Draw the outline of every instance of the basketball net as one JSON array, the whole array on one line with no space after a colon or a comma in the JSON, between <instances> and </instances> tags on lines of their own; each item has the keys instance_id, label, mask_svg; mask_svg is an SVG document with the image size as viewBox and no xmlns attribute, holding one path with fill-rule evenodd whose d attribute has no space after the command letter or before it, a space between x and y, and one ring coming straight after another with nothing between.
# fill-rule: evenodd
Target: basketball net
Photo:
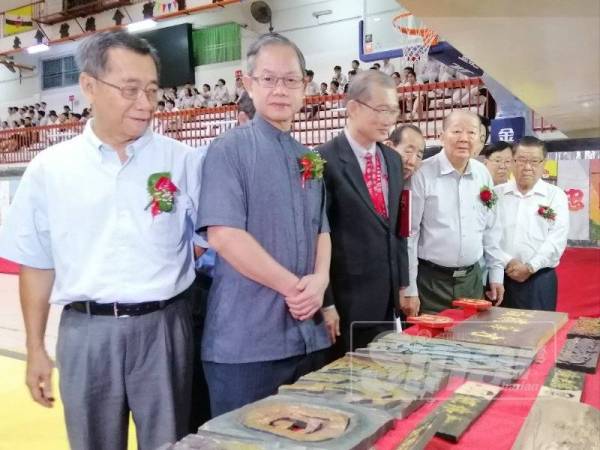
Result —
<instances>
[{"instance_id":1,"label":"basketball net","mask_svg":"<svg viewBox=\"0 0 600 450\"><path fill-rule=\"evenodd\" d=\"M403 56L400 58L405 62L413 65L423 59L426 59L431 46L437 44L438 40L438 35L432 30L426 27L423 22L415 17L409 12L404 12L394 17L393 22L394 28L400 33L401 41L399 46L403 51Z\"/></svg>"}]
</instances>

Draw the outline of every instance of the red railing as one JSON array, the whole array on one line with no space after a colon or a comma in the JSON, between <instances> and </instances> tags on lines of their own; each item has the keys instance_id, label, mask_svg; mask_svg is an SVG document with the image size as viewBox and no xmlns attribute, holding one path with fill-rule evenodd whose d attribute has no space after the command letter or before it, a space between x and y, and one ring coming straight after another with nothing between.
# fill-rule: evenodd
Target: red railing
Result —
<instances>
[{"instance_id":1,"label":"red railing","mask_svg":"<svg viewBox=\"0 0 600 450\"><path fill-rule=\"evenodd\" d=\"M479 77L465 80L452 80L447 82L423 84L398 88L398 97L401 113L398 119L398 124L411 123L419 127L427 138L437 138L441 132L443 118L452 111L458 109L470 110L486 117L493 117L495 113L495 104ZM237 105L228 105L220 107L182 110L183 111L156 113L152 123L153 130L194 147L209 144L216 136L238 124ZM346 112L343 93L338 95L306 97L304 101L304 105L292 125L292 136L303 144L312 147L326 142L335 137L346 125ZM54 144L69 139L82 132L84 125L77 123L5 130L0 130L0 164L21 163L29 162L40 151ZM546 131L554 128L544 123L542 118L541 131Z\"/></svg>"}]
</instances>

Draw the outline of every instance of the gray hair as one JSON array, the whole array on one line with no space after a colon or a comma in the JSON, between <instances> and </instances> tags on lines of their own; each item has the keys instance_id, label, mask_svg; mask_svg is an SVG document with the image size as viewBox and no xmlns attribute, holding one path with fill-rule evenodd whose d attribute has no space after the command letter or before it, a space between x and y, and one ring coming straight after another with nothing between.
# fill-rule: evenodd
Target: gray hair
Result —
<instances>
[{"instance_id":1,"label":"gray hair","mask_svg":"<svg viewBox=\"0 0 600 450\"><path fill-rule=\"evenodd\" d=\"M157 73L160 73L160 61L157 51L144 39L124 31L118 31L114 32L108 31L92 35L81 42L77 49L76 58L77 65L80 71L88 73L92 76L97 77L106 71L108 50L112 48L121 48L132 51L140 55L148 55L152 57L156 67Z\"/></svg>"},{"instance_id":2,"label":"gray hair","mask_svg":"<svg viewBox=\"0 0 600 450\"><path fill-rule=\"evenodd\" d=\"M250 45L246 55L247 59L247 68L248 74L252 75L256 67L256 58L261 49L264 47L272 45L280 45L287 46L293 49L296 53L303 77L306 73L306 62L303 54L296 44L287 38L277 33L268 33L262 35Z\"/></svg>"},{"instance_id":3,"label":"gray hair","mask_svg":"<svg viewBox=\"0 0 600 450\"><path fill-rule=\"evenodd\" d=\"M373 86L378 86L396 91L396 85L394 79L390 76L380 71L368 70L366 71L362 71L353 77L351 83L349 84L346 96L346 102L353 100L366 101L370 100Z\"/></svg>"},{"instance_id":4,"label":"gray hair","mask_svg":"<svg viewBox=\"0 0 600 450\"><path fill-rule=\"evenodd\" d=\"M451 120L456 116L468 116L476 120L478 124L480 130L482 125L481 117L477 113L467 110L454 110L444 117L442 125L442 129L445 130L447 129Z\"/></svg>"}]
</instances>

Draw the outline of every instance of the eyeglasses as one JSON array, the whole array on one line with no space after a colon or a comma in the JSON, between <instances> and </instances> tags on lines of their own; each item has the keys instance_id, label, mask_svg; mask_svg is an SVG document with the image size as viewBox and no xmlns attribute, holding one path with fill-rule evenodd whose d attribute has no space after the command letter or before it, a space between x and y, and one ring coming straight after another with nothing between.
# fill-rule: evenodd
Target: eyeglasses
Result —
<instances>
[{"instance_id":1,"label":"eyeglasses","mask_svg":"<svg viewBox=\"0 0 600 450\"><path fill-rule=\"evenodd\" d=\"M158 100L158 87L149 87L145 89L135 86L127 86L121 87L105 81L99 78L94 78L98 81L106 85L114 88L120 91L122 97L128 100L137 100L142 92L144 92L147 98L150 103L156 103Z\"/></svg>"},{"instance_id":2,"label":"eyeglasses","mask_svg":"<svg viewBox=\"0 0 600 450\"><path fill-rule=\"evenodd\" d=\"M381 116L388 118L393 119L397 118L400 113L400 110L398 109L376 108L371 106L364 102L355 99L356 102L370 109L375 112Z\"/></svg>"},{"instance_id":3,"label":"eyeglasses","mask_svg":"<svg viewBox=\"0 0 600 450\"><path fill-rule=\"evenodd\" d=\"M496 165L500 166L504 165L505 166L510 166L513 160L511 159L502 160L496 159L489 159L488 161Z\"/></svg>"},{"instance_id":4,"label":"eyeglasses","mask_svg":"<svg viewBox=\"0 0 600 450\"><path fill-rule=\"evenodd\" d=\"M278 77L271 75L266 74L258 77L250 77L254 80L258 82L261 87L266 88L275 88L280 80L281 80L286 88L291 89L298 89L302 87L304 83L303 77L296 77L292 76Z\"/></svg>"},{"instance_id":5,"label":"eyeglasses","mask_svg":"<svg viewBox=\"0 0 600 450\"><path fill-rule=\"evenodd\" d=\"M545 161L542 159L538 159L530 160L519 158L517 158L513 161L519 166L524 167L528 165L529 165L533 168L537 167Z\"/></svg>"}]
</instances>

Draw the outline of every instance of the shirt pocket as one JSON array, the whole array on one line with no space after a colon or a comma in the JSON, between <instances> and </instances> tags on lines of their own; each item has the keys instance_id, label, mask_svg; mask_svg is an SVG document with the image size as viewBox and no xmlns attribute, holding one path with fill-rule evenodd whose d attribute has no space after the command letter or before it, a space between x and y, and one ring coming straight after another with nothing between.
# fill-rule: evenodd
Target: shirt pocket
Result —
<instances>
[{"instance_id":1,"label":"shirt pocket","mask_svg":"<svg viewBox=\"0 0 600 450\"><path fill-rule=\"evenodd\" d=\"M546 239L550 230L550 224L548 220L539 215L536 208L534 212L534 217L529 220L529 225L527 228L527 236L529 241L536 244L542 244Z\"/></svg>"},{"instance_id":2,"label":"shirt pocket","mask_svg":"<svg viewBox=\"0 0 600 450\"><path fill-rule=\"evenodd\" d=\"M187 196L178 194L175 198L175 203L172 211L166 212L161 212L153 217L149 207L146 211L147 215L144 224L144 230L148 243L154 247L163 250L178 250L185 242L191 238L191 220L188 227L188 217L190 213L191 206L191 202Z\"/></svg>"}]
</instances>

